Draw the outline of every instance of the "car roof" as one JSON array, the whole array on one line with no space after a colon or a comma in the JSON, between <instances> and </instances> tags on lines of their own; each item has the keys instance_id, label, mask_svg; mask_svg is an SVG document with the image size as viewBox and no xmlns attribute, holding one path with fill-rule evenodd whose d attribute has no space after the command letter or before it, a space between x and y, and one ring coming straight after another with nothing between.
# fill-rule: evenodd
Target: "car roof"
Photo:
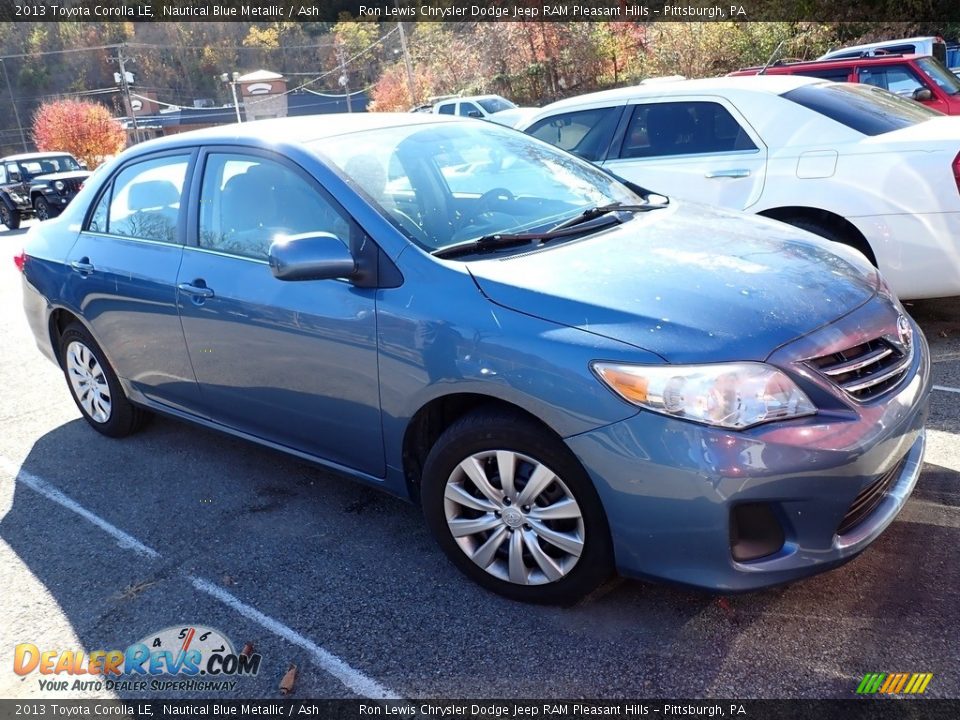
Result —
<instances>
[{"instance_id":1,"label":"car roof","mask_svg":"<svg viewBox=\"0 0 960 720\"><path fill-rule=\"evenodd\" d=\"M668 94L706 93L732 90L761 92L778 95L788 92L800 86L825 82L821 79L787 75L765 76L726 77L703 79L668 81L631 86L581 95L555 102L544 107L544 111L595 103L625 101L635 98L656 97Z\"/></svg>"},{"instance_id":2,"label":"car roof","mask_svg":"<svg viewBox=\"0 0 960 720\"><path fill-rule=\"evenodd\" d=\"M160 150L167 147L179 147L201 143L217 143L242 142L246 140L273 141L300 144L337 136L372 130L415 125L427 125L445 122L472 122L466 118L450 117L427 113L394 112L390 113L364 112L360 113L341 113L259 120L194 130L148 141L134 146L138 149Z\"/></svg>"},{"instance_id":3,"label":"car roof","mask_svg":"<svg viewBox=\"0 0 960 720\"><path fill-rule=\"evenodd\" d=\"M54 151L50 152L22 153L1 158L0 157L0 162L15 161L43 159L55 157L72 156L68 151Z\"/></svg>"},{"instance_id":4,"label":"car roof","mask_svg":"<svg viewBox=\"0 0 960 720\"><path fill-rule=\"evenodd\" d=\"M890 53L892 54L869 55L844 58L833 58L781 63L768 66L767 71L774 71L780 69L805 68L809 67L818 68L844 67L853 64L861 64L865 63L872 64L899 63L931 56L924 54L908 54ZM759 71L764 66L754 66L756 67L743 68L742 71Z\"/></svg>"}]
</instances>

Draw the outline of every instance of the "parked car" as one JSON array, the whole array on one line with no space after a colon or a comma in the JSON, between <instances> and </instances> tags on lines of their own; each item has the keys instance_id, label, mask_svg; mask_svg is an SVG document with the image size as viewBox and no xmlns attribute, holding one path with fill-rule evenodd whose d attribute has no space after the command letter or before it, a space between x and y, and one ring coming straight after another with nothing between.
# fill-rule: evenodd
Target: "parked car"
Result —
<instances>
[{"instance_id":1,"label":"parked car","mask_svg":"<svg viewBox=\"0 0 960 720\"><path fill-rule=\"evenodd\" d=\"M442 100L433 105L433 112L442 115L454 115L486 119L495 113L510 109L517 108L515 104L499 95L478 95L476 96L454 97Z\"/></svg>"},{"instance_id":2,"label":"parked car","mask_svg":"<svg viewBox=\"0 0 960 720\"><path fill-rule=\"evenodd\" d=\"M833 50L821 56L818 60L850 59L879 54L921 55L933 56L942 64L947 66L947 54L948 48L943 38L939 36L927 36L923 37L902 38L845 47Z\"/></svg>"},{"instance_id":3,"label":"parked car","mask_svg":"<svg viewBox=\"0 0 960 720\"><path fill-rule=\"evenodd\" d=\"M569 603L603 582L614 569L731 592L790 581L836 566L861 552L891 523L910 495L920 471L931 369L925 340L878 272L857 253L780 223L650 195L567 153L500 125L421 115L373 114L282 119L187 133L136 145L95 175L59 219L33 227L18 263L22 270L25 312L41 351L61 367L81 414L96 431L117 438L137 430L147 412L163 413L287 452L421 504L430 530L455 565L480 584L516 600Z\"/></svg>"},{"instance_id":4,"label":"parked car","mask_svg":"<svg viewBox=\"0 0 960 720\"><path fill-rule=\"evenodd\" d=\"M526 132L594 162L624 178L672 196L755 213L788 223L857 249L880 268L900 297L919 298L960 295L960 138L960 122L868 85L824 82L809 78L774 75L681 81L620 89L580 96L549 105L523 127Z\"/></svg>"},{"instance_id":5,"label":"parked car","mask_svg":"<svg viewBox=\"0 0 960 720\"><path fill-rule=\"evenodd\" d=\"M11 230L19 228L22 219L34 215L41 220L57 216L76 195L86 178L90 175L71 154L57 152L16 154L0 159L0 222Z\"/></svg>"},{"instance_id":6,"label":"parked car","mask_svg":"<svg viewBox=\"0 0 960 720\"><path fill-rule=\"evenodd\" d=\"M765 68L757 67L736 71L730 76L755 75L796 75L840 82L862 83L887 90L897 95L917 101L930 108L949 115L960 115L960 80L934 57L913 55L878 55L836 60L777 63Z\"/></svg>"}]
</instances>

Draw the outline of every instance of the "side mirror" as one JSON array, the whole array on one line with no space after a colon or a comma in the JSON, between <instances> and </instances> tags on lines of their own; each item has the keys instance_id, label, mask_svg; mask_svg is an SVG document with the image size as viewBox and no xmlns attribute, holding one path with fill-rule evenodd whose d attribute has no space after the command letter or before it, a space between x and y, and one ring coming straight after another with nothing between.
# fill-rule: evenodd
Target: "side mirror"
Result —
<instances>
[{"instance_id":1,"label":"side mirror","mask_svg":"<svg viewBox=\"0 0 960 720\"><path fill-rule=\"evenodd\" d=\"M920 101L920 102L933 100L932 92L927 88L918 88L912 93L912 98L916 101Z\"/></svg>"},{"instance_id":2,"label":"side mirror","mask_svg":"<svg viewBox=\"0 0 960 720\"><path fill-rule=\"evenodd\" d=\"M475 118L482 118L482 113L478 110L471 110L469 111L468 112L468 117Z\"/></svg>"},{"instance_id":3,"label":"side mirror","mask_svg":"<svg viewBox=\"0 0 960 720\"><path fill-rule=\"evenodd\" d=\"M289 281L349 278L356 273L357 263L350 251L338 237L329 233L317 232L282 237L273 242L269 250L268 258L271 271L276 278Z\"/></svg>"},{"instance_id":4,"label":"side mirror","mask_svg":"<svg viewBox=\"0 0 960 720\"><path fill-rule=\"evenodd\" d=\"M21 182L22 178L21 173L17 170L8 170L8 174L9 182Z\"/></svg>"}]
</instances>

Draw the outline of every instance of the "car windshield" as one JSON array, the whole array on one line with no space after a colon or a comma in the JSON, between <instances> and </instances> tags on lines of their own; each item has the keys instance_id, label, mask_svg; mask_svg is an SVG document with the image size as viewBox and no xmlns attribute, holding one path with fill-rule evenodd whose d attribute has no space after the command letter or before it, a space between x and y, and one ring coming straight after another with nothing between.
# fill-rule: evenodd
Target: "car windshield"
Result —
<instances>
[{"instance_id":1,"label":"car windshield","mask_svg":"<svg viewBox=\"0 0 960 720\"><path fill-rule=\"evenodd\" d=\"M19 161L18 166L22 179L28 179L41 175L79 170L81 169L77 161L71 156L65 155L61 156L47 157Z\"/></svg>"},{"instance_id":2,"label":"car windshield","mask_svg":"<svg viewBox=\"0 0 960 720\"><path fill-rule=\"evenodd\" d=\"M590 208L618 203L625 205L643 203L643 199L615 179L595 167L549 145L515 131L486 123L450 122L380 129L314 141L311 147L343 175L402 232L421 247L432 251L487 235L537 231L550 228Z\"/></svg>"},{"instance_id":3,"label":"car windshield","mask_svg":"<svg viewBox=\"0 0 960 720\"><path fill-rule=\"evenodd\" d=\"M488 98L477 99L476 102L489 114L517 107L512 102L500 97L494 97Z\"/></svg>"},{"instance_id":4,"label":"car windshield","mask_svg":"<svg viewBox=\"0 0 960 720\"><path fill-rule=\"evenodd\" d=\"M814 111L861 133L873 136L912 126L943 114L910 100L901 98L883 89L864 84L842 83L823 83L802 86L786 93L782 97Z\"/></svg>"},{"instance_id":5,"label":"car windshield","mask_svg":"<svg viewBox=\"0 0 960 720\"><path fill-rule=\"evenodd\" d=\"M917 60L917 63L932 80L946 93L952 95L960 94L960 79L944 67L939 61L932 57L925 57Z\"/></svg>"}]
</instances>

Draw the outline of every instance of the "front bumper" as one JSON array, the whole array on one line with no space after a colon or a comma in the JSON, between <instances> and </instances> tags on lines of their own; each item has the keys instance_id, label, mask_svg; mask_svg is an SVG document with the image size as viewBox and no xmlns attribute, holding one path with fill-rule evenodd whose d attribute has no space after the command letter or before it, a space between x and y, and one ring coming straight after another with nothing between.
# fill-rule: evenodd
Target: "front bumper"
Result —
<instances>
[{"instance_id":1,"label":"front bumper","mask_svg":"<svg viewBox=\"0 0 960 720\"><path fill-rule=\"evenodd\" d=\"M607 515L619 571L624 575L662 579L722 591L744 591L795 580L837 566L864 550L893 521L915 487L922 463L927 403L931 383L926 340L915 326L916 350L911 368L898 387L875 402L821 413L816 416L761 426L738 432L700 425L647 412L609 426L565 439L594 481ZM730 518L743 505L765 506L782 530L783 542L775 552L747 562L733 559ZM877 505L856 525L837 534L857 497L886 474L889 481ZM843 337L845 326L862 326L864 317L871 314L873 302L822 332L827 338ZM801 342L809 347L815 335Z\"/></svg>"}]
</instances>

